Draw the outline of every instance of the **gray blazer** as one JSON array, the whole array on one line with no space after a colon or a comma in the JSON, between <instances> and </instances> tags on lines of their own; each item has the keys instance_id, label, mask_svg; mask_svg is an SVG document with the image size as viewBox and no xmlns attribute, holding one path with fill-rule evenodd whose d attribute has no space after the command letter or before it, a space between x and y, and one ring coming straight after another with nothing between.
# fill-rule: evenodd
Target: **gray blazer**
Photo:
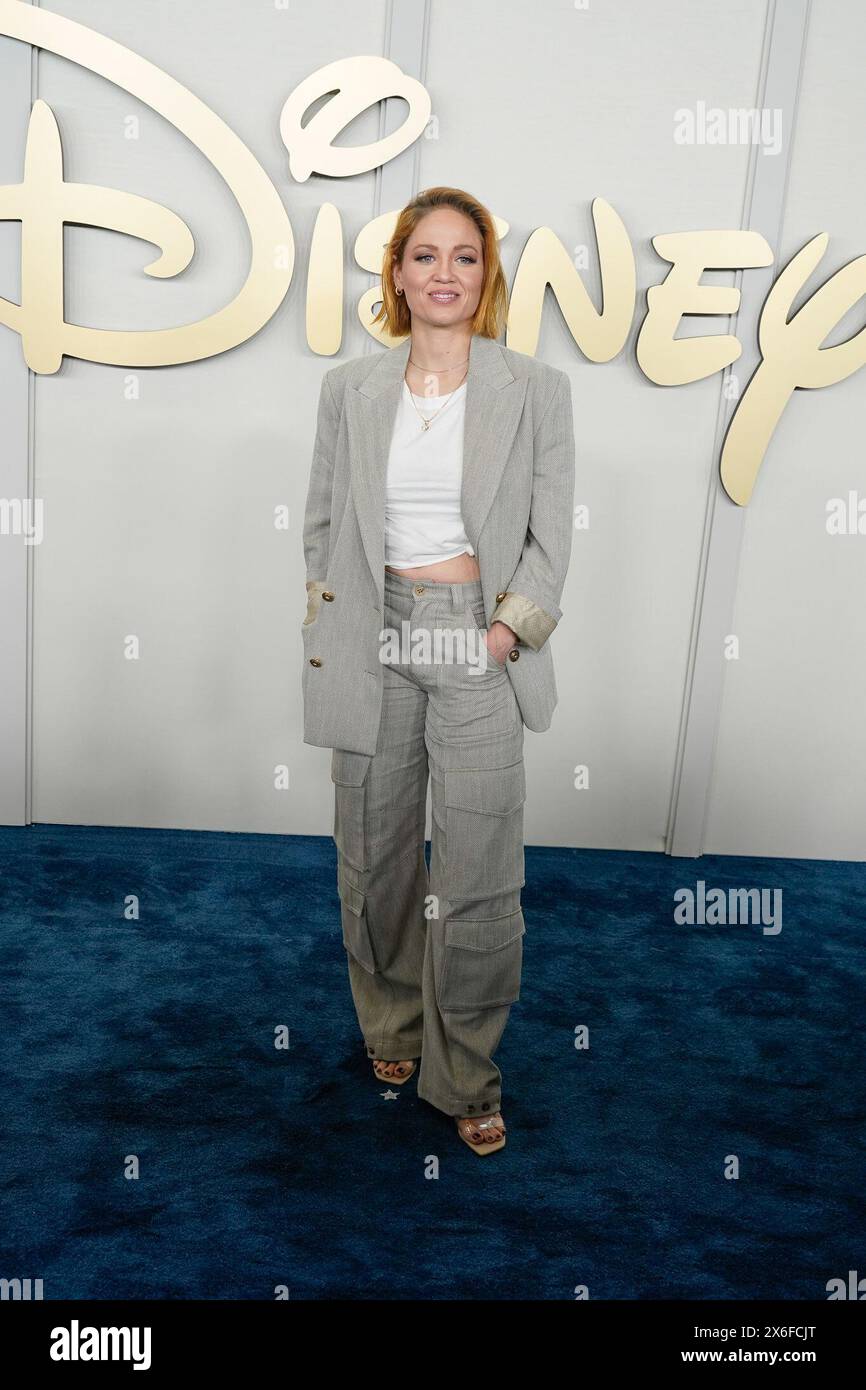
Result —
<instances>
[{"instance_id":1,"label":"gray blazer","mask_svg":"<svg viewBox=\"0 0 866 1390\"><path fill-rule=\"evenodd\" d=\"M559 604L570 557L575 469L574 433L570 382L566 373L478 334L471 338L465 403L462 505L463 523L478 560L487 625L498 619L511 626L519 639L505 663L526 728L539 732L548 729L558 699L549 637L561 616ZM379 635L384 625L384 520L387 459L411 341L408 337L398 346L336 365L323 375L303 531L309 605L302 625L303 659L304 743L369 755L376 752L383 688Z\"/></svg>"}]
</instances>

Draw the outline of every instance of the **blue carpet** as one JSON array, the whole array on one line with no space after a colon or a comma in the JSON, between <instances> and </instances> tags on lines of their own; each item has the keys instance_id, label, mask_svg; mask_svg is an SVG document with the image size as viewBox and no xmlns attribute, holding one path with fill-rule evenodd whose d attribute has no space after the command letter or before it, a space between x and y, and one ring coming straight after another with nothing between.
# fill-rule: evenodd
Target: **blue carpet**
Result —
<instances>
[{"instance_id":1,"label":"blue carpet","mask_svg":"<svg viewBox=\"0 0 866 1390\"><path fill-rule=\"evenodd\" d=\"M571 1299L582 1284L593 1298L826 1298L826 1282L864 1264L864 864L527 848L524 983L499 1052L509 1144L481 1161L458 1140L452 1122L416 1097L414 1078L387 1102L369 1067L354 1017L340 935L333 841L325 838L42 825L0 830L2 933L2 1278L43 1278L45 1298L271 1299L282 1284L294 1299ZM708 886L783 888L783 930L767 936L758 925L688 926L674 923L674 892L703 878ZM140 898L140 920L125 920L124 901ZM589 1028L589 1048L574 1048L575 1028ZM281 1024L290 1030L287 1051L273 1045ZM739 1178L724 1177L731 1154L739 1160ZM138 1159L139 1177L125 1177L130 1155Z\"/></svg>"}]
</instances>

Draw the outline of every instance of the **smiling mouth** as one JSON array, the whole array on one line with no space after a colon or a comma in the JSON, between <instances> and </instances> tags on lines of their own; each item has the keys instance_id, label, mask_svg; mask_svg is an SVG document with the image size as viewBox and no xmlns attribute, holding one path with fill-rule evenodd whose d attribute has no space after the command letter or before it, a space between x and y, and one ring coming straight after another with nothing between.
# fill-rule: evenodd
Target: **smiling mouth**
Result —
<instances>
[{"instance_id":1,"label":"smiling mouth","mask_svg":"<svg viewBox=\"0 0 866 1390\"><path fill-rule=\"evenodd\" d=\"M430 297L440 301L441 302L447 302L458 297L456 292L430 292Z\"/></svg>"}]
</instances>

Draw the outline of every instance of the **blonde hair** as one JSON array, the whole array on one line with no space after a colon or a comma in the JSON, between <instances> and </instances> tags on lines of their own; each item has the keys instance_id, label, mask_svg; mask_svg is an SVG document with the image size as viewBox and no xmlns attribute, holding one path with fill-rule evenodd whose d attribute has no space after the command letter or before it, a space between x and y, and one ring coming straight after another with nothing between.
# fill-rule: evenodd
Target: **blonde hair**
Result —
<instances>
[{"instance_id":1,"label":"blonde hair","mask_svg":"<svg viewBox=\"0 0 866 1390\"><path fill-rule=\"evenodd\" d=\"M474 223L482 240L483 274L482 288L472 325L472 332L485 337L497 338L507 310L507 289L499 255L497 235L492 215L486 207L468 193L459 189L442 186L430 188L418 193L400 212L392 235L385 248L381 275L382 303L372 323L382 322L389 336L404 337L411 331L411 314L404 295L397 295L393 274L395 265L401 264L409 237L424 216L438 207L450 207L470 218Z\"/></svg>"}]
</instances>

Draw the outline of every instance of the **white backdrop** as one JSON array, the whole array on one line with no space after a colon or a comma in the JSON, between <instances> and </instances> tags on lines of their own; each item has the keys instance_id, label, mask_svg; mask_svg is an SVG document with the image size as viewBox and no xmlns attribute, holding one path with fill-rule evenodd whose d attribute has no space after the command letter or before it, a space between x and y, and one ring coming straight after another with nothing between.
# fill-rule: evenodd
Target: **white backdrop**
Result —
<instances>
[{"instance_id":1,"label":"white backdrop","mask_svg":"<svg viewBox=\"0 0 866 1390\"><path fill-rule=\"evenodd\" d=\"M355 306L372 279L353 264L352 243L365 222L387 210L379 174L292 183L277 123L284 100L302 78L339 56L387 52L391 5L333 0L285 9L235 0L150 0L144 8L99 0L53 0L47 7L123 42L187 85L238 133L271 176L293 221L297 256L291 291L270 324L243 346L203 363L141 371L66 360L58 375L33 379L30 454L36 494L45 500L45 539L32 556L32 820L329 835L333 808L328 753L301 743L301 625L305 604L301 527L322 371L366 349ZM432 96L436 127L401 158L415 188L446 182L470 190L511 225L501 250L509 283L530 231L548 225L570 251L589 245L588 291L601 303L589 203L600 194L616 207L635 244L639 295L630 341L615 362L595 366L581 356L549 291L537 355L570 373L575 410L578 500L590 507L591 529L577 533L554 646L560 702L551 731L527 737L526 843L663 850L670 806L708 490L713 484L720 377L674 389L650 384L633 359L647 288L667 272L649 239L660 232L741 226L749 153L747 145L680 146L673 136L677 108L754 106L768 21L768 0L671 0L577 9L567 0L434 1L423 12L422 79ZM704 850L866 859L863 722L865 537L829 538L824 529L825 500L863 483L864 373L824 391L797 392L773 439L748 510L734 624L742 656L727 668ZM66 228L67 319L101 327L163 327L205 316L233 295L247 271L247 235L235 203L214 170L171 126L123 91L55 56L40 54L32 94L49 102L61 127L67 178L124 188L172 207L192 228L198 253L182 277L161 284L141 274L152 248L113 232ZM861 79L866 17L854 0L814 0L778 269L815 232L832 234L818 280L866 250L866 196L857 158L866 105ZM316 358L304 341L306 268L315 215L326 200L340 208L346 240L344 342L337 358ZM2 138L5 175L22 167L26 113ZM370 109L340 139L353 145L378 139L380 114ZM4 405L20 407L21 370L4 376ZM724 332L721 320L694 318L678 334ZM0 38L4 72L20 64L22 46ZM1 294L15 299L11 256L3 253ZM141 637L141 660L124 660L126 634ZM274 530L273 511L289 505L290 531ZM573 789L575 765L589 766L589 790ZM289 767L289 791L274 788L274 767ZM128 115L141 116L139 139L123 138ZM5 820L20 821L18 793L5 803ZM18 229L0 224L6 254Z\"/></svg>"}]
</instances>

